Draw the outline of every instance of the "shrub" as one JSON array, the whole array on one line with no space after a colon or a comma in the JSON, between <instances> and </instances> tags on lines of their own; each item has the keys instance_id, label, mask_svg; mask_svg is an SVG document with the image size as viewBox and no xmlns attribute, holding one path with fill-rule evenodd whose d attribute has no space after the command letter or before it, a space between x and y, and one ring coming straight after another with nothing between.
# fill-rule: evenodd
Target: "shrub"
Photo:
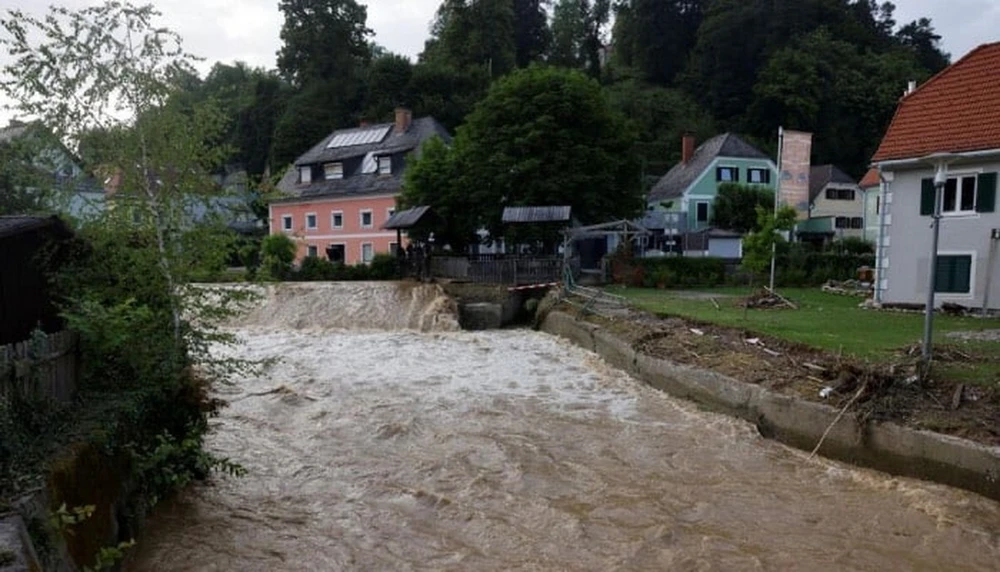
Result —
<instances>
[{"instance_id":1,"label":"shrub","mask_svg":"<svg viewBox=\"0 0 1000 572\"><path fill-rule=\"evenodd\" d=\"M309 256L304 259L294 277L296 280L305 281L310 281L333 280L337 271L337 265L326 259L314 256Z\"/></svg>"},{"instance_id":2,"label":"shrub","mask_svg":"<svg viewBox=\"0 0 1000 572\"><path fill-rule=\"evenodd\" d=\"M281 234L267 236L263 239L261 247L261 264L266 278L281 279L288 277L291 272L297 249L295 242L288 236Z\"/></svg>"},{"instance_id":3,"label":"shrub","mask_svg":"<svg viewBox=\"0 0 1000 572\"><path fill-rule=\"evenodd\" d=\"M374 280L393 280L400 278L400 270L398 258L390 254L376 254L369 267L369 279Z\"/></svg>"}]
</instances>

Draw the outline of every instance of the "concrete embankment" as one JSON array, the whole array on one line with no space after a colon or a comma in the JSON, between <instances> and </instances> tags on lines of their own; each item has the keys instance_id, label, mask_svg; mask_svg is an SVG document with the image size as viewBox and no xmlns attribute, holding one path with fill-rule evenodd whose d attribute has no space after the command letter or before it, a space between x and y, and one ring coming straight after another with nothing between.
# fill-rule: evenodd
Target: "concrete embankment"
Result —
<instances>
[{"instance_id":1,"label":"concrete embankment","mask_svg":"<svg viewBox=\"0 0 1000 572\"><path fill-rule=\"evenodd\" d=\"M650 385L675 396L691 400L713 410L736 416L755 424L762 435L810 452L832 426L819 452L826 457L899 475L929 480L969 490L1000 501L1000 447L990 447L962 439L888 423L862 422L850 411L834 424L840 411L825 404L810 402L712 372L676 363L637 352L628 342L595 324L579 320L564 312L552 311L541 325L542 330L565 338L599 355L606 361Z\"/></svg>"}]
</instances>

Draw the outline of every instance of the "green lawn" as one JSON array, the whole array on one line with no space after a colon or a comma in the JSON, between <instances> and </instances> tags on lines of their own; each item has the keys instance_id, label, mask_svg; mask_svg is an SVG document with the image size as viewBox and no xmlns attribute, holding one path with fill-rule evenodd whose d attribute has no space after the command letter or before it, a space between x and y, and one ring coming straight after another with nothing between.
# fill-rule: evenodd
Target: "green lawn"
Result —
<instances>
[{"instance_id":1,"label":"green lawn","mask_svg":"<svg viewBox=\"0 0 1000 572\"><path fill-rule=\"evenodd\" d=\"M719 309L709 299L692 299L691 293L652 289L609 287L607 291L626 297L638 307L654 313L679 316L722 325L738 327L819 348L867 359L888 358L893 350L918 342L922 339L923 315L862 309L857 306L862 299L825 293L817 289L780 289L779 293L798 304L799 310L786 309L750 310L745 320L743 308L738 306L738 296L746 296L747 288L723 288L704 291L716 295ZM961 318L937 315L935 319L935 341L945 341L944 332L960 330L979 330L1000 328L1000 319Z\"/></svg>"}]
</instances>

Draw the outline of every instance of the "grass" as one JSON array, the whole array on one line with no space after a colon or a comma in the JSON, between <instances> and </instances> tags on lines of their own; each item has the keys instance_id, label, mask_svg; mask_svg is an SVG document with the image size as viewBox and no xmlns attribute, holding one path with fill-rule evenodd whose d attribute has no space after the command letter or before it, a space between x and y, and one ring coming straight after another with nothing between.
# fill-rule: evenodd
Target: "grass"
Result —
<instances>
[{"instance_id":1,"label":"grass","mask_svg":"<svg viewBox=\"0 0 1000 572\"><path fill-rule=\"evenodd\" d=\"M638 307L657 314L678 316L747 330L859 358L875 360L889 359L894 351L921 341L923 328L923 314L916 314L867 310L857 307L862 299L826 293L816 289L791 288L779 289L779 293L798 304L799 310L785 309L749 310L746 320L736 297L748 295L747 288L721 288L705 292L717 295L718 310L711 300L694 297L689 293L666 290L612 287L609 291L627 298ZM936 315L934 325L936 343L951 342L943 334L952 331L973 331L1000 328L1000 320ZM988 344L990 353L996 352L997 344Z\"/></svg>"}]
</instances>

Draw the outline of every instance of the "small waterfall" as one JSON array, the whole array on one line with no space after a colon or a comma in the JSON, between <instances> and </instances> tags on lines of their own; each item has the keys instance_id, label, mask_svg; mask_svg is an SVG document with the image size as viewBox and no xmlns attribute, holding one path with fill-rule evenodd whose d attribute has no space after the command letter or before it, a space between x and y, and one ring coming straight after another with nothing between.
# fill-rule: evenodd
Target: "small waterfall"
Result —
<instances>
[{"instance_id":1,"label":"small waterfall","mask_svg":"<svg viewBox=\"0 0 1000 572\"><path fill-rule=\"evenodd\" d=\"M376 330L455 331L460 329L457 305L438 285L406 282L305 282L273 284L260 287L261 299L245 314L234 320L233 326L255 326L284 329L313 330L341 329L346 330Z\"/></svg>"}]
</instances>

